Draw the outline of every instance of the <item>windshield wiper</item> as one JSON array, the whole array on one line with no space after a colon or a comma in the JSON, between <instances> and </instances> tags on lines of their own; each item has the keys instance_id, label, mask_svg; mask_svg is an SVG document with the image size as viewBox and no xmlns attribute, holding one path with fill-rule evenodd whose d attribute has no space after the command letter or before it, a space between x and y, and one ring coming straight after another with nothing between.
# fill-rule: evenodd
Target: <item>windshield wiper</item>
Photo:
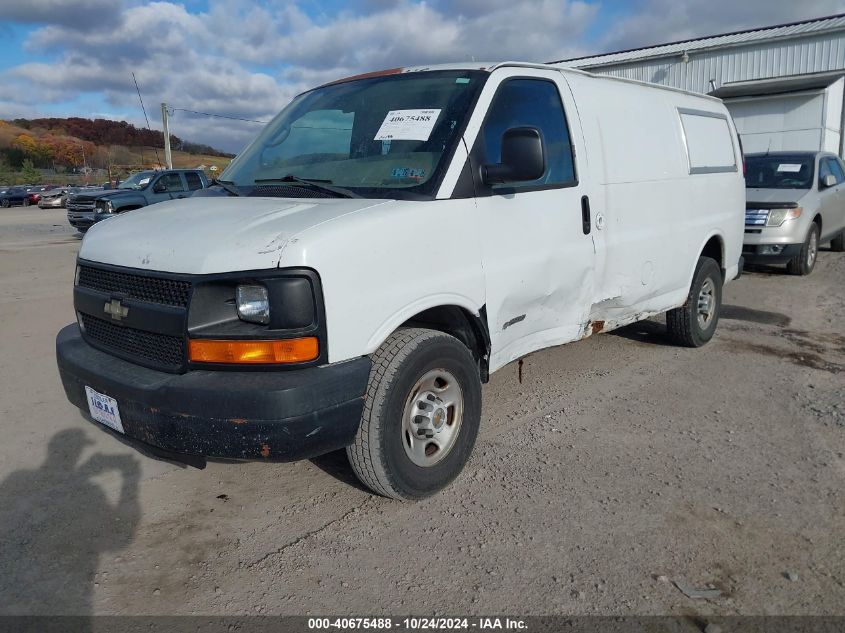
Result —
<instances>
[{"instance_id":1,"label":"windshield wiper","mask_svg":"<svg viewBox=\"0 0 845 633\"><path fill-rule=\"evenodd\" d=\"M310 186L316 189L325 191L341 197L350 198L360 198L361 196L341 187L331 186L331 180L305 179L292 174L289 174L281 178L259 179L255 180L255 184L262 183L279 182L283 183L288 182L292 182Z\"/></svg>"},{"instance_id":2,"label":"windshield wiper","mask_svg":"<svg viewBox=\"0 0 845 633\"><path fill-rule=\"evenodd\" d=\"M240 197L242 195L232 182L215 179L212 181L212 185L217 185L236 197Z\"/></svg>"}]
</instances>

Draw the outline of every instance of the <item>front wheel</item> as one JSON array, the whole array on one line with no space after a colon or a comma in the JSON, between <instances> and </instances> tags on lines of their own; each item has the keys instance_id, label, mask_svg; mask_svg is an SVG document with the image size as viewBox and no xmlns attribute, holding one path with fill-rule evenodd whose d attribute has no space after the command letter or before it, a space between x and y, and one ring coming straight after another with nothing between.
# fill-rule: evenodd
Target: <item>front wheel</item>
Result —
<instances>
[{"instance_id":1,"label":"front wheel","mask_svg":"<svg viewBox=\"0 0 845 633\"><path fill-rule=\"evenodd\" d=\"M22 204L25 208L26 207L30 206L30 202L28 198L24 198Z\"/></svg>"},{"instance_id":2,"label":"front wheel","mask_svg":"<svg viewBox=\"0 0 845 633\"><path fill-rule=\"evenodd\" d=\"M799 254L787 263L787 270L790 274L802 276L809 275L814 268L818 256L819 236L819 226L814 221L811 225Z\"/></svg>"},{"instance_id":3,"label":"front wheel","mask_svg":"<svg viewBox=\"0 0 845 633\"><path fill-rule=\"evenodd\" d=\"M0 207L4 208L8 208L10 205L10 200L6 198L2 198L4 199L0 199Z\"/></svg>"},{"instance_id":4,"label":"front wheel","mask_svg":"<svg viewBox=\"0 0 845 633\"><path fill-rule=\"evenodd\" d=\"M688 296L685 305L667 312L666 317L667 330L670 337L676 344L687 347L700 347L707 343L714 335L719 318L721 308L723 277L717 262L710 257L699 257Z\"/></svg>"},{"instance_id":5,"label":"front wheel","mask_svg":"<svg viewBox=\"0 0 845 633\"><path fill-rule=\"evenodd\" d=\"M831 240L830 245L832 252L845 252L845 229L843 229L838 235Z\"/></svg>"},{"instance_id":6,"label":"front wheel","mask_svg":"<svg viewBox=\"0 0 845 633\"><path fill-rule=\"evenodd\" d=\"M452 336L436 331L417 328L402 328L391 335L374 354L361 423L353 445L347 447L347 455L358 478L376 493L399 500L416 500L432 495L452 482L466 464L475 442L480 423L481 409L481 387L477 363L466 346Z\"/></svg>"}]
</instances>

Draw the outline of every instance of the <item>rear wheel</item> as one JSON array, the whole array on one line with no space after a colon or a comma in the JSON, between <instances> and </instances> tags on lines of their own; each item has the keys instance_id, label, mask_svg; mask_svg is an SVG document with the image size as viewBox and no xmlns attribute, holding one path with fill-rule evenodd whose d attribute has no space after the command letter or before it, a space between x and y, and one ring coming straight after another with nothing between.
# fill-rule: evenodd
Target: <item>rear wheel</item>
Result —
<instances>
[{"instance_id":1,"label":"rear wheel","mask_svg":"<svg viewBox=\"0 0 845 633\"><path fill-rule=\"evenodd\" d=\"M30 202L29 198L24 198L22 204L25 208L26 207L30 206Z\"/></svg>"},{"instance_id":2,"label":"rear wheel","mask_svg":"<svg viewBox=\"0 0 845 633\"><path fill-rule=\"evenodd\" d=\"M669 336L676 344L687 347L700 347L707 343L714 335L720 314L723 282L721 270L716 261L708 257L699 257L696 269L687 299L684 306L666 312L666 323Z\"/></svg>"},{"instance_id":3,"label":"rear wheel","mask_svg":"<svg viewBox=\"0 0 845 633\"><path fill-rule=\"evenodd\" d=\"M480 422L481 406L481 388L477 364L467 347L452 336L437 331L415 328L399 329L374 353L362 419L354 444L347 448L347 455L358 478L375 493L401 500L416 500L432 495L452 482L464 467L474 446Z\"/></svg>"},{"instance_id":4,"label":"rear wheel","mask_svg":"<svg viewBox=\"0 0 845 633\"><path fill-rule=\"evenodd\" d=\"M835 237L831 240L830 244L832 252L845 252L845 230L843 230Z\"/></svg>"},{"instance_id":5,"label":"rear wheel","mask_svg":"<svg viewBox=\"0 0 845 633\"><path fill-rule=\"evenodd\" d=\"M809 275L814 268L817 259L819 242L819 227L817 223L813 222L810 227L800 252L791 260L787 264L787 270L790 274L802 276Z\"/></svg>"}]
</instances>

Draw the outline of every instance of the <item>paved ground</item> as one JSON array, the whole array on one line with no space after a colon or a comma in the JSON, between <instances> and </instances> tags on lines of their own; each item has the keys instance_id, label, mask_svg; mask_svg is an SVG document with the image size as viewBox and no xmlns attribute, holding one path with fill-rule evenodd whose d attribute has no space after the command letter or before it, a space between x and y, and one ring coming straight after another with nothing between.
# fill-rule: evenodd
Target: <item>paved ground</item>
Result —
<instances>
[{"instance_id":1,"label":"paved ground","mask_svg":"<svg viewBox=\"0 0 845 633\"><path fill-rule=\"evenodd\" d=\"M342 453L294 464L212 463L203 472L145 458L86 421L65 400L54 363L53 340L60 327L73 320L71 286L78 241L66 225L62 210L14 209L0 211L0 433L0 613L217 614L394 613L647 614L845 614L845 290L845 255L823 252L814 275L800 280L773 270L749 274L726 289L724 317L714 342L699 351L668 346L657 323L649 322L527 357L520 385L515 364L500 370L486 388L482 433L468 469L449 490L420 504L402 504L373 496L357 485ZM699 589L716 588L722 594L709 600L687 598L673 582Z\"/></svg>"}]
</instances>

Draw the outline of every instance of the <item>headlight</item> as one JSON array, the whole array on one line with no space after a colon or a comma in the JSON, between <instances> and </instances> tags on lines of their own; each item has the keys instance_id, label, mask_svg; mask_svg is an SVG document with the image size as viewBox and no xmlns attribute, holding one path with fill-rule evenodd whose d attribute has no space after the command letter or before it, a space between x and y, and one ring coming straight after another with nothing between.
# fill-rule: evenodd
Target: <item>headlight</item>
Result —
<instances>
[{"instance_id":1,"label":"headlight","mask_svg":"<svg viewBox=\"0 0 845 633\"><path fill-rule=\"evenodd\" d=\"M802 213L802 207L796 207L794 208L770 209L766 226L773 227L779 227L789 220L798 218Z\"/></svg>"},{"instance_id":2,"label":"headlight","mask_svg":"<svg viewBox=\"0 0 845 633\"><path fill-rule=\"evenodd\" d=\"M96 204L97 210L102 213L113 213L113 203L109 200L105 201L97 201Z\"/></svg>"},{"instance_id":3,"label":"headlight","mask_svg":"<svg viewBox=\"0 0 845 633\"><path fill-rule=\"evenodd\" d=\"M239 318L245 321L262 324L269 324L270 320L270 306L268 292L266 287L259 285L238 285L236 289L236 300L237 310Z\"/></svg>"}]
</instances>

